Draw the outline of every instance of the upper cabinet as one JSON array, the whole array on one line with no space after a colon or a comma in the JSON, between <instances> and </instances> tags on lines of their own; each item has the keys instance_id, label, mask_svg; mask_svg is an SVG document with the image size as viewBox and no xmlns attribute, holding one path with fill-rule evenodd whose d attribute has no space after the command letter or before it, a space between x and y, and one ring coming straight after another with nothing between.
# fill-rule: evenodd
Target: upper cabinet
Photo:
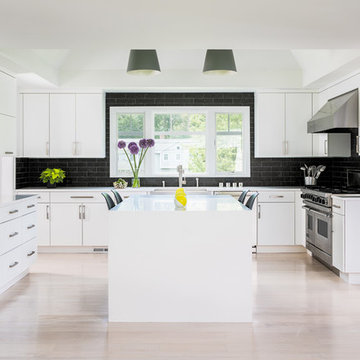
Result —
<instances>
[{"instance_id":1,"label":"upper cabinet","mask_svg":"<svg viewBox=\"0 0 360 360\"><path fill-rule=\"evenodd\" d=\"M105 157L105 131L103 103L103 94L23 94L23 121L24 157L99 157Z\"/></svg>"},{"instance_id":2,"label":"upper cabinet","mask_svg":"<svg viewBox=\"0 0 360 360\"><path fill-rule=\"evenodd\" d=\"M1 71L0 72L0 114L9 116L16 117L16 79L13 77Z\"/></svg>"},{"instance_id":3,"label":"upper cabinet","mask_svg":"<svg viewBox=\"0 0 360 360\"><path fill-rule=\"evenodd\" d=\"M301 157L312 156L312 135L307 133L307 122L312 116L312 93L258 93L256 98L255 131L255 157Z\"/></svg>"},{"instance_id":4,"label":"upper cabinet","mask_svg":"<svg viewBox=\"0 0 360 360\"><path fill-rule=\"evenodd\" d=\"M16 118L0 114L0 156L16 156Z\"/></svg>"}]
</instances>

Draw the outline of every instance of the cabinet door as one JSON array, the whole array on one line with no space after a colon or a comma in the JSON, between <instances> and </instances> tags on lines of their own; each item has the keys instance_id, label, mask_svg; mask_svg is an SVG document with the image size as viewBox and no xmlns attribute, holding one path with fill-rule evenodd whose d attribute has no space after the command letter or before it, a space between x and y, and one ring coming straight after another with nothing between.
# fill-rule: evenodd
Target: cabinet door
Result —
<instances>
[{"instance_id":1,"label":"cabinet door","mask_svg":"<svg viewBox=\"0 0 360 360\"><path fill-rule=\"evenodd\" d=\"M108 246L108 210L105 202L100 204L83 204L83 246Z\"/></svg>"},{"instance_id":2,"label":"cabinet door","mask_svg":"<svg viewBox=\"0 0 360 360\"><path fill-rule=\"evenodd\" d=\"M333 254L332 255L333 266L341 271L345 271L344 249L345 245L344 240L344 216L336 213L333 213L333 230L332 237L333 235L332 242L332 250Z\"/></svg>"},{"instance_id":3,"label":"cabinet door","mask_svg":"<svg viewBox=\"0 0 360 360\"><path fill-rule=\"evenodd\" d=\"M9 116L0 114L0 156L15 156L16 152L16 118Z\"/></svg>"},{"instance_id":4,"label":"cabinet door","mask_svg":"<svg viewBox=\"0 0 360 360\"><path fill-rule=\"evenodd\" d=\"M259 203L258 228L258 245L294 245L294 203Z\"/></svg>"},{"instance_id":5,"label":"cabinet door","mask_svg":"<svg viewBox=\"0 0 360 360\"><path fill-rule=\"evenodd\" d=\"M307 122L312 118L312 94L308 93L294 94L286 94L286 116L285 114L286 122L286 155L290 157L295 157L312 156L312 134L307 134Z\"/></svg>"},{"instance_id":6,"label":"cabinet door","mask_svg":"<svg viewBox=\"0 0 360 360\"><path fill-rule=\"evenodd\" d=\"M51 157L73 157L75 154L75 94L50 94L50 145L51 143L50 153Z\"/></svg>"},{"instance_id":7,"label":"cabinet door","mask_svg":"<svg viewBox=\"0 0 360 360\"><path fill-rule=\"evenodd\" d=\"M50 205L48 204L38 204L38 215L37 219L38 223L38 245L41 246L50 246Z\"/></svg>"},{"instance_id":8,"label":"cabinet door","mask_svg":"<svg viewBox=\"0 0 360 360\"><path fill-rule=\"evenodd\" d=\"M23 108L24 150L24 157L48 157L50 152L49 133L49 94L23 94Z\"/></svg>"},{"instance_id":9,"label":"cabinet door","mask_svg":"<svg viewBox=\"0 0 360 360\"><path fill-rule=\"evenodd\" d=\"M325 157L323 156L328 156L328 134L313 134L313 156L320 156Z\"/></svg>"},{"instance_id":10,"label":"cabinet door","mask_svg":"<svg viewBox=\"0 0 360 360\"><path fill-rule=\"evenodd\" d=\"M285 94L281 93L261 93L257 95L256 100L255 135L255 157L281 157L285 155Z\"/></svg>"},{"instance_id":11,"label":"cabinet door","mask_svg":"<svg viewBox=\"0 0 360 360\"><path fill-rule=\"evenodd\" d=\"M103 94L76 94L76 156L83 157L89 157L93 158L98 157L105 157L105 131L103 109Z\"/></svg>"},{"instance_id":12,"label":"cabinet door","mask_svg":"<svg viewBox=\"0 0 360 360\"><path fill-rule=\"evenodd\" d=\"M1 71L0 72L0 114L4 114L9 116L16 117L16 95L17 97L16 88L16 79L13 77Z\"/></svg>"},{"instance_id":13,"label":"cabinet door","mask_svg":"<svg viewBox=\"0 0 360 360\"><path fill-rule=\"evenodd\" d=\"M51 204L51 246L82 246L82 227L81 204Z\"/></svg>"}]
</instances>

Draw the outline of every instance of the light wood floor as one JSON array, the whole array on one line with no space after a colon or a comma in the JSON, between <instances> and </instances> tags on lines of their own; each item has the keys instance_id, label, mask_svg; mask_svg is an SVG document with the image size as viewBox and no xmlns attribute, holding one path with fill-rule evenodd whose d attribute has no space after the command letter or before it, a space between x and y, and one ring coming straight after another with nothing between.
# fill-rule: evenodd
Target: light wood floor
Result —
<instances>
[{"instance_id":1,"label":"light wood floor","mask_svg":"<svg viewBox=\"0 0 360 360\"><path fill-rule=\"evenodd\" d=\"M107 325L107 255L42 254L28 276L0 297L0 359L65 359L170 360L213 360L230 359L245 360L249 359L262 360L313 360L332 359L345 360L360 359L360 286L348 285L306 254L262 254L254 257L254 324L125 324Z\"/></svg>"}]
</instances>

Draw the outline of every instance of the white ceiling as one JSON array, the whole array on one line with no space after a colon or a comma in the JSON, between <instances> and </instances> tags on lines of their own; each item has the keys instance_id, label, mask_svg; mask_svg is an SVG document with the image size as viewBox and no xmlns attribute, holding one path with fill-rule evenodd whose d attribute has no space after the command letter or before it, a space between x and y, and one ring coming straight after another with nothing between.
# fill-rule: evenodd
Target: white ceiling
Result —
<instances>
[{"instance_id":1,"label":"white ceiling","mask_svg":"<svg viewBox=\"0 0 360 360\"><path fill-rule=\"evenodd\" d=\"M21 87L39 87L54 84L58 86L75 86L112 88L127 87L233 87L318 87L339 75L360 68L360 23L357 18L360 11L360 0L220 0L184 0L175 2L170 0L140 0L134 1L108 0L29 0L20 2L13 0L0 0L0 66L7 67L19 76ZM201 74L206 48L233 48L239 74L229 78L208 80ZM160 77L140 80L125 74L130 48L157 49L162 72Z\"/></svg>"}]
</instances>

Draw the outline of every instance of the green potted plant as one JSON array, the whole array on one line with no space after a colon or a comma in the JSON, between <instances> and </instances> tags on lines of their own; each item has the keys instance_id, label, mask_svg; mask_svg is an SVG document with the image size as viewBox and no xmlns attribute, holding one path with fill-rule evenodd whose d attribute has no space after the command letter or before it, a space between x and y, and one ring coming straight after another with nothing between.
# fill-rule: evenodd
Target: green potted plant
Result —
<instances>
[{"instance_id":1,"label":"green potted plant","mask_svg":"<svg viewBox=\"0 0 360 360\"><path fill-rule=\"evenodd\" d=\"M64 170L55 168L51 169L52 168L48 168L43 171L42 172L40 176L40 180L50 188L55 188L57 183L62 183L66 176Z\"/></svg>"}]
</instances>

